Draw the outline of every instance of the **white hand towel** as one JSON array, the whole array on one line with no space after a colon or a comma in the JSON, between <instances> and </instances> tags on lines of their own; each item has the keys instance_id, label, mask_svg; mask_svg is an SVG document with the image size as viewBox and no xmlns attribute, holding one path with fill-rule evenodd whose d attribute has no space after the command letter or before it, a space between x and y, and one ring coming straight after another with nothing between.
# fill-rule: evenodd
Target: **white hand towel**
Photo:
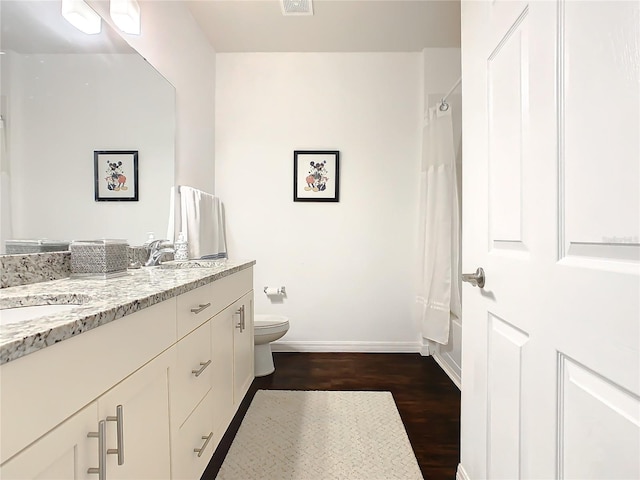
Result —
<instances>
[{"instance_id":1,"label":"white hand towel","mask_svg":"<svg viewBox=\"0 0 640 480\"><path fill-rule=\"evenodd\" d=\"M175 213L176 195L176 191L175 187L170 187L170 197L169 216L168 221L167 234L166 239L170 240L170 241L174 242L177 237L175 234Z\"/></svg>"},{"instance_id":2,"label":"white hand towel","mask_svg":"<svg viewBox=\"0 0 640 480\"><path fill-rule=\"evenodd\" d=\"M189 246L189 258L226 258L227 254L221 203L217 197L192 187L180 186L181 230L184 234Z\"/></svg>"}]
</instances>

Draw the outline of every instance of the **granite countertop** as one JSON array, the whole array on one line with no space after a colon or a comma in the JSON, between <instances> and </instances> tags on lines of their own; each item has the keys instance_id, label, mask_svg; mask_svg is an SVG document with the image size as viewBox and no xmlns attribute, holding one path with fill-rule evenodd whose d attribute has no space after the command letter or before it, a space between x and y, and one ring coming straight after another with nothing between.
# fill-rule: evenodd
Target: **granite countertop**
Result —
<instances>
[{"instance_id":1,"label":"granite countertop","mask_svg":"<svg viewBox=\"0 0 640 480\"><path fill-rule=\"evenodd\" d=\"M64 312L6 325L0 327L0 365L11 361L148 307L253 266L255 261L228 261L222 266L211 268L182 268L176 269L153 267L127 271L127 275L104 280L96 279L74 279L68 278L0 289L0 309L20 306L67 303L81 303L78 307Z\"/></svg>"}]
</instances>

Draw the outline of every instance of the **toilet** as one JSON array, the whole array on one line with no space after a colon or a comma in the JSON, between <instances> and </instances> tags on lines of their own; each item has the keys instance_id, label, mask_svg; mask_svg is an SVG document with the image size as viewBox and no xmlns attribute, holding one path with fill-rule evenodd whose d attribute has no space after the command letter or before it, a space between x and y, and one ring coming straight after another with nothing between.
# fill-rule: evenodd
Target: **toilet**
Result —
<instances>
[{"instance_id":1,"label":"toilet","mask_svg":"<svg viewBox=\"0 0 640 480\"><path fill-rule=\"evenodd\" d=\"M289 330L289 322L287 317L278 315L264 314L254 314L254 337L255 351L254 356L255 376L258 377L269 375L275 371L271 348L271 342L278 340Z\"/></svg>"}]
</instances>

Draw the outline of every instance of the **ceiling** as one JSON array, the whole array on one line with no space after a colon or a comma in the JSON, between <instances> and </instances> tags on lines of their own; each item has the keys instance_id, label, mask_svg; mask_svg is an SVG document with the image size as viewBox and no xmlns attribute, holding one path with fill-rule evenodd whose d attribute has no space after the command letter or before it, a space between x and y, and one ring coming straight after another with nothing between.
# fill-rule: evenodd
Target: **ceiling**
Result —
<instances>
[{"instance_id":1,"label":"ceiling","mask_svg":"<svg viewBox=\"0 0 640 480\"><path fill-rule=\"evenodd\" d=\"M460 0L313 0L313 16L283 16L279 0L190 0L186 2L194 18L217 52L416 52L426 48L449 47L460 48Z\"/></svg>"}]
</instances>

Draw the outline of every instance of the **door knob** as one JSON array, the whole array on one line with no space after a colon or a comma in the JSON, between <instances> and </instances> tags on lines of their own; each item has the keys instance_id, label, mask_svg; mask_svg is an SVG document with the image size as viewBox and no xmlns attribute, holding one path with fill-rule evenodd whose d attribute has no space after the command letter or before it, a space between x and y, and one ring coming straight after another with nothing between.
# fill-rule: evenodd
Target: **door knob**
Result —
<instances>
[{"instance_id":1,"label":"door knob","mask_svg":"<svg viewBox=\"0 0 640 480\"><path fill-rule=\"evenodd\" d=\"M485 284L485 274L483 269L480 266L475 273L467 274L462 274L462 281L470 283L475 287L483 288Z\"/></svg>"}]
</instances>

